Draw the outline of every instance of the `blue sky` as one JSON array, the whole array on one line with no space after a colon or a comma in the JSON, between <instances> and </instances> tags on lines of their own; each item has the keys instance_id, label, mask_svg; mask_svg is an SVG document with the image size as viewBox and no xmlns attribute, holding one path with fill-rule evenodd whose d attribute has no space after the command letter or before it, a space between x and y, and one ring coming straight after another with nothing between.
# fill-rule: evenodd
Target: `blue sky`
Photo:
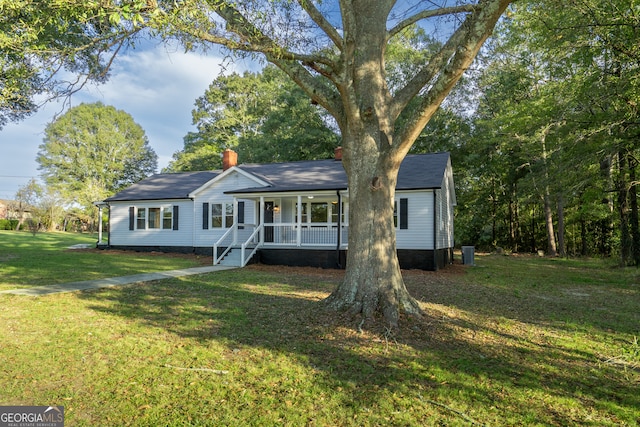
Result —
<instances>
[{"instance_id":1,"label":"blue sky","mask_svg":"<svg viewBox=\"0 0 640 427\"><path fill-rule=\"evenodd\" d=\"M206 56L196 53L187 53L160 45L140 51L130 51L118 58L113 68L109 82L102 85L91 85L71 97L71 106L98 101L129 113L145 131L151 146L159 157L159 169L165 167L174 153L183 148L183 136L195 129L191 124L191 114L196 98L202 95L211 82L224 71L225 75L234 70L241 72L253 66L238 59L233 63L224 60L222 56L211 53ZM26 184L31 177L39 178L40 173L36 160L39 145L43 142L45 126L54 119L55 115L65 111L68 106L61 103L49 103L36 114L24 121L9 124L0 131L0 199L13 199L18 188Z\"/></svg>"}]
</instances>

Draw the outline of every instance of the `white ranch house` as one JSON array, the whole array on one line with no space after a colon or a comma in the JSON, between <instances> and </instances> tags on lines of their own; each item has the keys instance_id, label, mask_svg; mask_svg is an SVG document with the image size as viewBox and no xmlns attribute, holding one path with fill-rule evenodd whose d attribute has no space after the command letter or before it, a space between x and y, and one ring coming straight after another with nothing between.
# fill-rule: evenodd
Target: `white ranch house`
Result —
<instances>
[{"instance_id":1,"label":"white ranch house","mask_svg":"<svg viewBox=\"0 0 640 427\"><path fill-rule=\"evenodd\" d=\"M349 215L349 193L346 174L341 163L341 149L337 148L336 159L266 164L237 164L237 153L227 149L223 155L223 170L154 175L96 204L102 209L106 207L109 213L108 241L104 242L101 233L98 247L146 251L182 252L214 255L214 263L243 266L250 262L260 262L266 264L344 268L348 249ZM436 270L452 262L454 241L453 210L456 202L452 170L449 153L407 155L399 171L394 214L398 255L401 267Z\"/></svg>"}]
</instances>

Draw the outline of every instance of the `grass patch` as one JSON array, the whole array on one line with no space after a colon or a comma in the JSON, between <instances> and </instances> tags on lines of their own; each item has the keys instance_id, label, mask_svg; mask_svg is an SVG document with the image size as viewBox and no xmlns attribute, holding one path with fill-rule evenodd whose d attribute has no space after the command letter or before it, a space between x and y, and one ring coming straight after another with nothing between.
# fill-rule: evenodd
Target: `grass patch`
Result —
<instances>
[{"instance_id":1,"label":"grass patch","mask_svg":"<svg viewBox=\"0 0 640 427\"><path fill-rule=\"evenodd\" d=\"M39 233L35 235L26 232L0 231L0 290L49 285L71 282L191 267L200 265L206 258L199 259L194 256L170 256L153 253L145 253L127 252L125 256L119 251L88 249L70 250L70 246L78 244L88 244L95 245L98 236L90 234L66 233Z\"/></svg>"},{"instance_id":2,"label":"grass patch","mask_svg":"<svg viewBox=\"0 0 640 427\"><path fill-rule=\"evenodd\" d=\"M521 257L476 257L477 267L456 266L439 272L405 271L405 280L410 292L420 300L428 315L422 320L401 319L402 330L390 332L381 324L368 324L362 333L356 332L357 321L326 311L320 303L342 278L342 271L259 266L114 288L35 298L0 294L0 404L64 405L68 426L117 425L151 426L215 425L366 426L391 425L522 425L601 426L638 425L640 414L638 351L640 291L634 269L607 269L599 281L600 261L578 262Z\"/></svg>"}]
</instances>

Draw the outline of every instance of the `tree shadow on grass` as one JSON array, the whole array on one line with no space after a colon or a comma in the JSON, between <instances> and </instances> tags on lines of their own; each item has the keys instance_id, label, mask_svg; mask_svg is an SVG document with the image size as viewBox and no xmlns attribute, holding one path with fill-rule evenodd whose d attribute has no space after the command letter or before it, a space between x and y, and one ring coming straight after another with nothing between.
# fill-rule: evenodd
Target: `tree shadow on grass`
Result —
<instances>
[{"instance_id":1,"label":"tree shadow on grass","mask_svg":"<svg viewBox=\"0 0 640 427\"><path fill-rule=\"evenodd\" d=\"M526 340L520 335L465 319L444 319L431 316L421 320L402 319L403 330L392 332L375 322L358 334L354 320L326 310L319 301L331 291L339 279L339 275L328 275L275 274L255 269L244 269L112 289L80 293L80 297L94 302L89 308L156 328L161 328L180 337L206 343L213 340L224 342L230 349L257 348L288 355L314 372L317 386L327 391L338 390L344 396L342 404L357 413L367 408L376 408L382 396L409 395L409 403L396 399L396 411L401 411L405 405L423 405L455 419L467 416L452 408L452 401L466 412L482 407L483 421L492 424L501 423L501 408L542 422L563 425L577 424L571 409L550 407L542 395L559 396L565 399L576 399L602 413L610 413L611 420L633 413L640 404L633 381L626 381L613 366L599 366L605 372L595 376L578 369L594 369L594 354L584 350L567 348ZM473 310L473 303L456 301L466 309ZM500 317L506 308L494 307ZM605 408L603 402L611 401L611 408ZM602 378L609 378L610 384L602 384ZM486 336L496 336L496 340L487 340ZM438 406L440 398L448 402Z\"/></svg>"}]
</instances>

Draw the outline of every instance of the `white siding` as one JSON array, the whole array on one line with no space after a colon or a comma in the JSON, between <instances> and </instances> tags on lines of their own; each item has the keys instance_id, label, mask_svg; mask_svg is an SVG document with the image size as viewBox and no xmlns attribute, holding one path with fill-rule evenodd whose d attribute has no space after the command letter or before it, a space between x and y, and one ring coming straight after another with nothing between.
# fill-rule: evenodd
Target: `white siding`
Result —
<instances>
[{"instance_id":1,"label":"white siding","mask_svg":"<svg viewBox=\"0 0 640 427\"><path fill-rule=\"evenodd\" d=\"M114 202L110 203L110 245L119 246L185 246L189 247L193 246L192 237L193 209L191 200L179 200L169 201L163 200L159 201ZM164 229L129 230L129 209L132 205L137 208L150 208L179 206L179 225L178 230Z\"/></svg>"},{"instance_id":2,"label":"white siding","mask_svg":"<svg viewBox=\"0 0 640 427\"><path fill-rule=\"evenodd\" d=\"M213 247L214 243L228 231L228 228L208 229L203 229L203 203L233 203L233 196L223 192L256 186L256 182L237 172L233 172L198 193L194 199L193 217L194 231L194 247ZM245 223L250 224L257 224L255 203L249 201L245 201ZM209 216L208 220L209 226L211 223L211 219ZM245 228L249 233L253 231Z\"/></svg>"},{"instance_id":3,"label":"white siding","mask_svg":"<svg viewBox=\"0 0 640 427\"><path fill-rule=\"evenodd\" d=\"M437 249L450 248L454 247L454 214L453 210L455 203L455 194L453 186L453 177L450 163L445 172L441 189L436 191L436 202L438 213L437 236Z\"/></svg>"},{"instance_id":4,"label":"white siding","mask_svg":"<svg viewBox=\"0 0 640 427\"><path fill-rule=\"evenodd\" d=\"M433 224L433 191L429 190L406 192L396 192L396 200L399 206L401 198L407 198L408 218L408 229L400 229L399 222L396 231L396 243L397 249L433 249L433 233L434 229Z\"/></svg>"}]
</instances>

